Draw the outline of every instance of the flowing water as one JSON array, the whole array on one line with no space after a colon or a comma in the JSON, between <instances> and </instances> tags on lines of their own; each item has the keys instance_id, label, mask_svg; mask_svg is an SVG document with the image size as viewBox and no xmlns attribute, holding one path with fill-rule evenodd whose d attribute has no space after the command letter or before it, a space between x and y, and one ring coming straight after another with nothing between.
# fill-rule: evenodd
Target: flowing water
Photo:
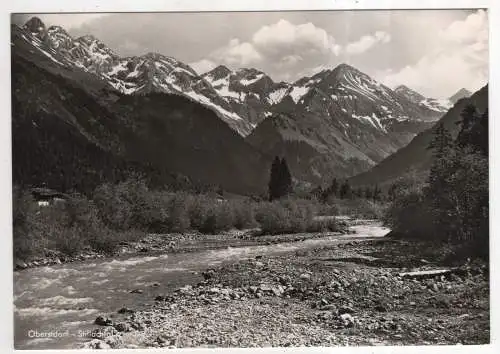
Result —
<instances>
[{"instance_id":1,"label":"flowing water","mask_svg":"<svg viewBox=\"0 0 500 354\"><path fill-rule=\"evenodd\" d=\"M167 293L183 285L196 283L202 279L197 272L224 263L253 258L258 255L277 255L302 249L309 249L354 239L369 239L386 235L390 231L377 222L369 221L359 221L350 227L354 234L339 236L330 236L294 242L286 242L278 244L231 247L185 253L168 254L153 256L131 256L55 265L24 270L14 273L14 315L15 345L16 349L76 348L82 343L89 340L88 333L97 326L92 323L98 315L112 314L122 307L137 309L144 308L153 303L156 296ZM142 293L130 292L138 288Z\"/></svg>"}]
</instances>

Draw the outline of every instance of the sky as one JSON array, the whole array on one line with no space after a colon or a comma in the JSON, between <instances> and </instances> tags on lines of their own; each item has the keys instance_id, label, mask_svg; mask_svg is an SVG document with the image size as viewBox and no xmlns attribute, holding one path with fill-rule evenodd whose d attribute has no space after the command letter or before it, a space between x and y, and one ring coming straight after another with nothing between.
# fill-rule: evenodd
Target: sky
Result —
<instances>
[{"instance_id":1,"label":"sky","mask_svg":"<svg viewBox=\"0 0 500 354\"><path fill-rule=\"evenodd\" d=\"M429 97L446 98L463 88L475 91L486 84L488 79L488 13L483 10L360 10L356 11L232 12L80 14L37 14L48 25L61 25L74 37L91 33L121 56L141 55L152 51L173 57L192 66L200 74L222 64L232 69L251 67L264 71L276 81L292 82L302 77L342 63L348 63L392 88L403 84ZM13 15L12 21L18 24L25 23L32 15Z\"/></svg>"}]
</instances>

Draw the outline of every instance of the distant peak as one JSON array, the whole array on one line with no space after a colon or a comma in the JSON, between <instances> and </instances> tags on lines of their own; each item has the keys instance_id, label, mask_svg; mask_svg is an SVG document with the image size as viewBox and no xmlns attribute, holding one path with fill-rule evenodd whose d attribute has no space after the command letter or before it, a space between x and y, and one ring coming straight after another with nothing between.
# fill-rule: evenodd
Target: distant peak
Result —
<instances>
[{"instance_id":1,"label":"distant peak","mask_svg":"<svg viewBox=\"0 0 500 354\"><path fill-rule=\"evenodd\" d=\"M400 85L398 86L393 90L397 92L404 91L414 91L412 90L405 85Z\"/></svg>"},{"instance_id":2,"label":"distant peak","mask_svg":"<svg viewBox=\"0 0 500 354\"><path fill-rule=\"evenodd\" d=\"M413 89L412 89L405 85L398 85L393 91L397 93L415 103L418 103L427 98L421 94Z\"/></svg>"},{"instance_id":3,"label":"distant peak","mask_svg":"<svg viewBox=\"0 0 500 354\"><path fill-rule=\"evenodd\" d=\"M262 73L261 71L254 68L240 68L238 71L238 72L246 74L258 74Z\"/></svg>"},{"instance_id":4,"label":"distant peak","mask_svg":"<svg viewBox=\"0 0 500 354\"><path fill-rule=\"evenodd\" d=\"M65 29L62 27L57 25L53 25L48 28L49 33L50 32L62 32L66 33Z\"/></svg>"},{"instance_id":5,"label":"distant peak","mask_svg":"<svg viewBox=\"0 0 500 354\"><path fill-rule=\"evenodd\" d=\"M470 96L472 93L468 90L464 88L462 88L456 92L455 95L461 94L459 95L465 95Z\"/></svg>"},{"instance_id":6,"label":"distant peak","mask_svg":"<svg viewBox=\"0 0 500 354\"><path fill-rule=\"evenodd\" d=\"M215 76L219 76L221 77L229 75L229 74L233 72L230 69L223 65L219 65L207 73Z\"/></svg>"},{"instance_id":7,"label":"distant peak","mask_svg":"<svg viewBox=\"0 0 500 354\"><path fill-rule=\"evenodd\" d=\"M98 41L98 39L94 36L90 34L89 34L82 36L77 39L77 41L83 42L86 43L90 43L96 41Z\"/></svg>"},{"instance_id":8,"label":"distant peak","mask_svg":"<svg viewBox=\"0 0 500 354\"><path fill-rule=\"evenodd\" d=\"M456 103L459 100L463 98L467 98L471 96L473 94L470 91L464 88L459 89L454 95L452 95L449 99L452 103Z\"/></svg>"},{"instance_id":9,"label":"distant peak","mask_svg":"<svg viewBox=\"0 0 500 354\"><path fill-rule=\"evenodd\" d=\"M35 16L36 17L33 17L25 23L24 28L28 30L33 33L37 33L44 32L46 28L45 25L41 19Z\"/></svg>"},{"instance_id":10,"label":"distant peak","mask_svg":"<svg viewBox=\"0 0 500 354\"><path fill-rule=\"evenodd\" d=\"M338 70L343 71L347 70L350 71L359 71L356 68L346 63L341 63L337 65L334 70Z\"/></svg>"}]
</instances>

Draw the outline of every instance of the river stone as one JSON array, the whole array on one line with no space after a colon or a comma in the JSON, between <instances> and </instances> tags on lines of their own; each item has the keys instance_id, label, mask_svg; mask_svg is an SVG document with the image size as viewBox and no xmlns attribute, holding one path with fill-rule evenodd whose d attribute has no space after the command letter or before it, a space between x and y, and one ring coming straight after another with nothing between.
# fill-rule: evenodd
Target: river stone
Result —
<instances>
[{"instance_id":1,"label":"river stone","mask_svg":"<svg viewBox=\"0 0 500 354\"><path fill-rule=\"evenodd\" d=\"M350 314L346 313L342 314L341 313L340 317L343 322L344 326L348 327L352 327L354 324L354 319Z\"/></svg>"},{"instance_id":2,"label":"river stone","mask_svg":"<svg viewBox=\"0 0 500 354\"><path fill-rule=\"evenodd\" d=\"M95 346L95 349L111 349L111 346L103 341L98 341Z\"/></svg>"},{"instance_id":3,"label":"river stone","mask_svg":"<svg viewBox=\"0 0 500 354\"><path fill-rule=\"evenodd\" d=\"M328 305L321 306L321 310L328 311L335 311L337 309L336 305L332 304L326 304Z\"/></svg>"},{"instance_id":4,"label":"river stone","mask_svg":"<svg viewBox=\"0 0 500 354\"><path fill-rule=\"evenodd\" d=\"M302 273L299 277L300 279L305 280L309 280L311 277L311 275L307 273Z\"/></svg>"},{"instance_id":5,"label":"river stone","mask_svg":"<svg viewBox=\"0 0 500 354\"><path fill-rule=\"evenodd\" d=\"M111 319L105 318L103 316L99 316L95 319L94 323L97 325L104 326L111 326L113 323Z\"/></svg>"},{"instance_id":6,"label":"river stone","mask_svg":"<svg viewBox=\"0 0 500 354\"><path fill-rule=\"evenodd\" d=\"M17 269L24 269L28 267L28 266L24 261L18 260L17 260L15 265Z\"/></svg>"},{"instance_id":7,"label":"river stone","mask_svg":"<svg viewBox=\"0 0 500 354\"><path fill-rule=\"evenodd\" d=\"M123 307L117 311L120 314L130 314L135 312L134 310L124 307Z\"/></svg>"},{"instance_id":8,"label":"river stone","mask_svg":"<svg viewBox=\"0 0 500 354\"><path fill-rule=\"evenodd\" d=\"M379 304L375 306L374 309L379 312L387 312L388 310L386 306L382 304Z\"/></svg>"},{"instance_id":9,"label":"river stone","mask_svg":"<svg viewBox=\"0 0 500 354\"><path fill-rule=\"evenodd\" d=\"M355 311L352 307L348 306L341 306L338 311L339 315L347 314L351 314L356 312Z\"/></svg>"},{"instance_id":10,"label":"river stone","mask_svg":"<svg viewBox=\"0 0 500 354\"><path fill-rule=\"evenodd\" d=\"M129 332L130 330L130 325L128 323L122 322L120 323L119 323L114 326L117 331L122 332Z\"/></svg>"}]
</instances>

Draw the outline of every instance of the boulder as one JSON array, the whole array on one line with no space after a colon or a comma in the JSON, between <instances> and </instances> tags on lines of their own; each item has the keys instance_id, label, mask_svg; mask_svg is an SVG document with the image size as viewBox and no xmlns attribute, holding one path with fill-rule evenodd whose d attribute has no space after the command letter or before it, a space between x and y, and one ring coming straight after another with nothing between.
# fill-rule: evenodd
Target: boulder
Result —
<instances>
[{"instance_id":1,"label":"boulder","mask_svg":"<svg viewBox=\"0 0 500 354\"><path fill-rule=\"evenodd\" d=\"M340 319L342 320L344 326L349 327L355 326L354 325L354 319L352 315L348 313L345 313L340 315Z\"/></svg>"},{"instance_id":2,"label":"boulder","mask_svg":"<svg viewBox=\"0 0 500 354\"><path fill-rule=\"evenodd\" d=\"M125 322L122 322L117 324L113 327L119 332L129 332L130 330L131 329L129 324Z\"/></svg>"},{"instance_id":3,"label":"boulder","mask_svg":"<svg viewBox=\"0 0 500 354\"><path fill-rule=\"evenodd\" d=\"M355 311L352 307L348 306L341 306L338 311L339 315L347 314L351 314L356 312Z\"/></svg>"},{"instance_id":4,"label":"boulder","mask_svg":"<svg viewBox=\"0 0 500 354\"><path fill-rule=\"evenodd\" d=\"M120 308L117 312L117 313L122 314L131 314L135 312L134 310L124 307Z\"/></svg>"},{"instance_id":5,"label":"boulder","mask_svg":"<svg viewBox=\"0 0 500 354\"><path fill-rule=\"evenodd\" d=\"M99 316L95 319L94 323L97 325L104 326L111 326L113 323L111 319L103 317L104 316Z\"/></svg>"}]
</instances>

